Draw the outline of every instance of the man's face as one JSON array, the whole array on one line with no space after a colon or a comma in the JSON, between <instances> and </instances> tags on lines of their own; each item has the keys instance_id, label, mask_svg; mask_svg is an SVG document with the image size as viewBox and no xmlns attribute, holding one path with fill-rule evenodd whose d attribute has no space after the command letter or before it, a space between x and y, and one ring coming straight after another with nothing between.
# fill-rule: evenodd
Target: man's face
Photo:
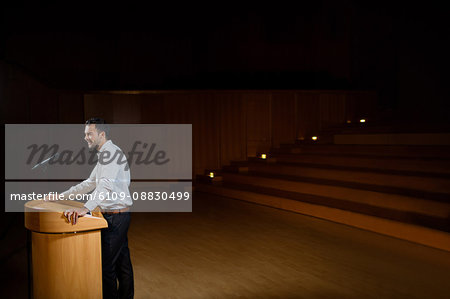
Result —
<instances>
[{"instance_id":1,"label":"man's face","mask_svg":"<svg viewBox=\"0 0 450 299\"><path fill-rule=\"evenodd\" d=\"M89 149L94 149L92 148L98 149L99 145L102 144L104 132L101 132L99 135L96 129L95 124L85 125L85 138L83 138L87 141Z\"/></svg>"}]
</instances>

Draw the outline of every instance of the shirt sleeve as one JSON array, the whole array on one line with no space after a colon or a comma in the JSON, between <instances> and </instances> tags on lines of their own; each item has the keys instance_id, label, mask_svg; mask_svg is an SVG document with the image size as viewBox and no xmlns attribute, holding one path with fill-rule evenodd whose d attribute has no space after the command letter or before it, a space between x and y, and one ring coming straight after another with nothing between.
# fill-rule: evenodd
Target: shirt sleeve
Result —
<instances>
[{"instance_id":1,"label":"shirt sleeve","mask_svg":"<svg viewBox=\"0 0 450 299\"><path fill-rule=\"evenodd\" d=\"M103 200L107 200L112 198L112 193L118 177L120 166L116 161L109 162L99 166L98 182L90 200L84 206L91 211L97 207Z\"/></svg>"},{"instance_id":2,"label":"shirt sleeve","mask_svg":"<svg viewBox=\"0 0 450 299\"><path fill-rule=\"evenodd\" d=\"M96 185L96 176L97 166L96 166L91 173L88 179L85 180L79 184L73 186L68 190L62 193L61 193L64 197L65 199L69 198L70 195L84 194L89 192L95 189Z\"/></svg>"}]
</instances>

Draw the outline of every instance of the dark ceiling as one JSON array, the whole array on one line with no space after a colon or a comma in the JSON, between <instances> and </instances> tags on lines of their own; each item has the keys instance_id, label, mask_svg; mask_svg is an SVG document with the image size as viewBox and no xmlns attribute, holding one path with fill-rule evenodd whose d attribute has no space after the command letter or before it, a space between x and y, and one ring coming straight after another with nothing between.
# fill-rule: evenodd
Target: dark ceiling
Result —
<instances>
[{"instance_id":1,"label":"dark ceiling","mask_svg":"<svg viewBox=\"0 0 450 299\"><path fill-rule=\"evenodd\" d=\"M322 1L297 2L296 7L276 6L245 7L227 2L217 6L195 6L190 3L182 6L174 4L126 7L106 5L94 7L80 4L61 4L44 7L7 4L3 10L2 40L1 55L6 62L20 68L52 88L83 90L108 89L200 89L205 88L244 89L333 89L346 88L378 90L387 100L396 97L405 77L411 76L412 82L422 82L421 74L426 73L436 86L445 85L442 75L446 72L445 60L449 50L446 41L448 37L447 15L443 7L427 3L423 6L383 1L362 4L358 1Z\"/></svg>"}]
</instances>

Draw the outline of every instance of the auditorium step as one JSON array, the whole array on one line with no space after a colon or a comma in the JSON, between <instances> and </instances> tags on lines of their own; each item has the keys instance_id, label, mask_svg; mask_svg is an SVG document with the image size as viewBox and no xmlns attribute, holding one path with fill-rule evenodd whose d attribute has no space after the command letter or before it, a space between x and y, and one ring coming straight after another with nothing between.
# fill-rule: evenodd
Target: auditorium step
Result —
<instances>
[{"instance_id":1,"label":"auditorium step","mask_svg":"<svg viewBox=\"0 0 450 299\"><path fill-rule=\"evenodd\" d=\"M412 175L437 176L440 174L446 176L450 175L450 147L396 146L388 146L340 145L283 145L279 148L271 151L269 156L273 161L289 163L302 163L332 166L350 167L364 169L368 169L372 171L382 171L387 172L397 171Z\"/></svg>"},{"instance_id":2,"label":"auditorium step","mask_svg":"<svg viewBox=\"0 0 450 299\"><path fill-rule=\"evenodd\" d=\"M407 158L412 158L438 160L450 160L450 146L418 146L396 145L347 145L325 144L314 144L304 145L300 143L298 144L281 144L279 148L272 149L271 153L278 154L276 153L314 154L318 154L338 156L355 156L384 157Z\"/></svg>"},{"instance_id":3,"label":"auditorium step","mask_svg":"<svg viewBox=\"0 0 450 299\"><path fill-rule=\"evenodd\" d=\"M395 172L414 175L435 176L439 176L450 177L450 159L430 159L402 157L391 157L368 155L364 156L360 155L350 155L318 153L301 153L301 155L293 153L271 153L270 157L272 161L302 165L313 165L319 167L340 167L343 169L349 168L382 172Z\"/></svg>"},{"instance_id":4,"label":"auditorium step","mask_svg":"<svg viewBox=\"0 0 450 299\"><path fill-rule=\"evenodd\" d=\"M447 147L439 146L393 146L293 144L274 149L268 153L268 159L251 158L246 161L236 161L216 172L220 179L213 182L208 178L200 176L197 180L196 190L203 191L289 210L361 228L430 246L450 251L450 155Z\"/></svg>"},{"instance_id":5,"label":"auditorium step","mask_svg":"<svg viewBox=\"0 0 450 299\"><path fill-rule=\"evenodd\" d=\"M231 172L238 172L240 168L245 167L247 172L257 175L262 175L311 182L316 182L331 185L337 185L361 189L425 197L428 199L443 200L450 200L450 175L425 172L417 172L392 170L391 171L374 168L367 168L329 165L325 164L277 162L278 160L268 161L257 159L251 159L247 162L232 162L230 166L224 167L224 170Z\"/></svg>"},{"instance_id":6,"label":"auditorium step","mask_svg":"<svg viewBox=\"0 0 450 299\"><path fill-rule=\"evenodd\" d=\"M334 144L380 144L403 145L450 145L450 133L418 133L410 134L407 133L403 134L338 134L334 135Z\"/></svg>"},{"instance_id":7,"label":"auditorium step","mask_svg":"<svg viewBox=\"0 0 450 299\"><path fill-rule=\"evenodd\" d=\"M348 204L346 209L324 205L323 202L315 203L319 197L308 196L302 194L298 194L296 199L289 198L286 193L280 193L280 195L273 195L266 189L253 190L247 186L229 184L225 182L219 185L215 185L207 183L197 182L196 187L196 191L214 194L235 199L247 201L272 207L291 211L339 223L371 231L440 249L450 251L450 233L445 231L400 220L393 220L388 217L398 218L403 217L403 220L412 219L416 221L421 216L416 214L400 213L396 214L394 210L390 211L390 215L380 216L362 212L363 207L357 212L348 209ZM426 218L422 216L422 220L438 226L445 225L445 220L431 217ZM389 209L381 210L380 211L386 213ZM373 208L371 212L377 212Z\"/></svg>"},{"instance_id":8,"label":"auditorium step","mask_svg":"<svg viewBox=\"0 0 450 299\"><path fill-rule=\"evenodd\" d=\"M224 186L242 186L249 190L263 190L265 193L270 192L275 195L284 195L294 198L298 194L303 195L298 198L302 199L304 195L312 196L314 202L318 202L328 205L337 205L341 208L352 208L356 205L361 206L368 206L367 209L371 207L401 211L434 217L441 219L442 223L446 224L447 218L450 213L450 202L445 202L429 200L408 196L370 191L339 186L305 182L300 180L291 180L286 178L266 177L254 174L239 174L225 172L221 174L223 176ZM444 225L436 228L444 230L450 230Z\"/></svg>"}]
</instances>

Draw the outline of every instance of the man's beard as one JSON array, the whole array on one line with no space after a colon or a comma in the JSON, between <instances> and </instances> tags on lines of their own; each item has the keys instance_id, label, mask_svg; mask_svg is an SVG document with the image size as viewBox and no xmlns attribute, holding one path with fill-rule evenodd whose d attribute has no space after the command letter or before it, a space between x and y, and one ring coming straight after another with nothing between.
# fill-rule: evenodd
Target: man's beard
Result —
<instances>
[{"instance_id":1,"label":"man's beard","mask_svg":"<svg viewBox=\"0 0 450 299\"><path fill-rule=\"evenodd\" d=\"M88 143L88 151L92 153L97 153L99 152L97 148L98 148L98 144L94 145L96 146L91 147L90 148ZM94 143L95 142L91 143L94 144Z\"/></svg>"}]
</instances>

